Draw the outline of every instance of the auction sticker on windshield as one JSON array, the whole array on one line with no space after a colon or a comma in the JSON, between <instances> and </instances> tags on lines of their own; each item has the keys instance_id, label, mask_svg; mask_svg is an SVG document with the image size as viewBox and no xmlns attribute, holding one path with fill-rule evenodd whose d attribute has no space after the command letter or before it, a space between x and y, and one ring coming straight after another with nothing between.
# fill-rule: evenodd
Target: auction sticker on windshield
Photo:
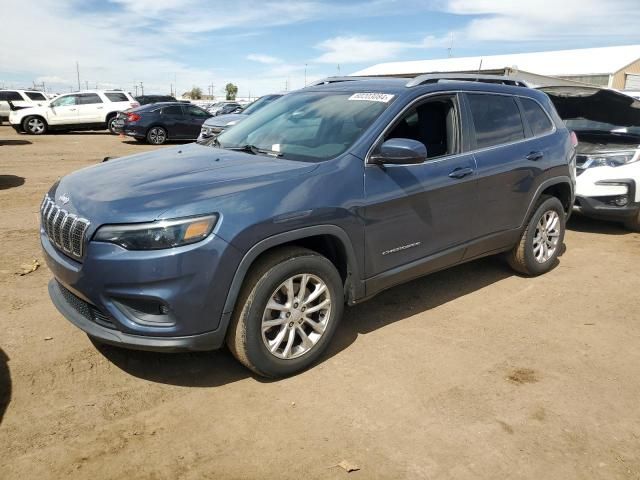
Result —
<instances>
[{"instance_id":1,"label":"auction sticker on windshield","mask_svg":"<svg viewBox=\"0 0 640 480\"><path fill-rule=\"evenodd\" d=\"M393 99L395 95L391 94L377 93L355 93L348 98L348 100L371 101L378 102L387 103Z\"/></svg>"}]
</instances>

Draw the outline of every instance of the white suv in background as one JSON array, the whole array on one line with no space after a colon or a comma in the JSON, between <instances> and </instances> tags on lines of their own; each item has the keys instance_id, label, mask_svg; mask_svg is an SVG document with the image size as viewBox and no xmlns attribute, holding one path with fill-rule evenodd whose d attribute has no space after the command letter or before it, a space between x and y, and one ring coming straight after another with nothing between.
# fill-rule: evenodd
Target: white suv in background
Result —
<instances>
[{"instance_id":1,"label":"white suv in background","mask_svg":"<svg viewBox=\"0 0 640 480\"><path fill-rule=\"evenodd\" d=\"M37 135L43 134L50 130L99 130L107 128L113 132L112 124L119 112L139 106L138 102L133 99L130 94L121 91L88 90L61 95L50 101L31 108L12 109L9 116L9 120L13 128L17 131Z\"/></svg>"},{"instance_id":2,"label":"white suv in background","mask_svg":"<svg viewBox=\"0 0 640 480\"><path fill-rule=\"evenodd\" d=\"M4 121L8 120L11 109L9 103L10 101L17 110L18 109L35 106L40 106L48 102L48 98L43 92L30 90L0 90L0 124Z\"/></svg>"}]
</instances>

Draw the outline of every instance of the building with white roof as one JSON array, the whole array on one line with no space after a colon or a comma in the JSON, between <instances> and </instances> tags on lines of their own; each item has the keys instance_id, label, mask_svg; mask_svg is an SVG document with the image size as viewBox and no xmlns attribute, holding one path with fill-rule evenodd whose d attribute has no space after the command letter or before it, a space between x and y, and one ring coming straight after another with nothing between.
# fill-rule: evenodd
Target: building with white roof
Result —
<instances>
[{"instance_id":1,"label":"building with white roof","mask_svg":"<svg viewBox=\"0 0 640 480\"><path fill-rule=\"evenodd\" d=\"M640 44L623 46L553 51L516 54L436 59L428 60L381 63L354 73L359 76L414 76L427 73L475 73L517 76L536 85L545 85L571 83L577 82L618 89L640 90Z\"/></svg>"}]
</instances>

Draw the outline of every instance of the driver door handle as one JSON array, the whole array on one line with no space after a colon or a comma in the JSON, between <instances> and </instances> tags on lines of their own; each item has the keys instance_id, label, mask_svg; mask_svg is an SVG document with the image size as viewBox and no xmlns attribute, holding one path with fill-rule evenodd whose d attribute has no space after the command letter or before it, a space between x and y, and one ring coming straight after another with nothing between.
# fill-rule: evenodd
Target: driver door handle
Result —
<instances>
[{"instance_id":1,"label":"driver door handle","mask_svg":"<svg viewBox=\"0 0 640 480\"><path fill-rule=\"evenodd\" d=\"M448 174L450 178L460 179L472 174L475 171L471 168L467 167L468 168L457 168Z\"/></svg>"},{"instance_id":2,"label":"driver door handle","mask_svg":"<svg viewBox=\"0 0 640 480\"><path fill-rule=\"evenodd\" d=\"M541 159L544 157L544 153L540 151L532 151L534 152L530 152L525 158L528 160L532 161L536 161Z\"/></svg>"}]
</instances>

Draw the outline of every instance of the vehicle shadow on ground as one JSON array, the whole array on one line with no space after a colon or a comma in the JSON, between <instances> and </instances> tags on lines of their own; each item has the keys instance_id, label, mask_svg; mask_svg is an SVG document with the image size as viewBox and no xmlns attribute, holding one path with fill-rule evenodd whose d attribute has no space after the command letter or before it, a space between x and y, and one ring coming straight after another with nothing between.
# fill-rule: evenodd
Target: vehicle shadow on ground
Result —
<instances>
[{"instance_id":1,"label":"vehicle shadow on ground","mask_svg":"<svg viewBox=\"0 0 640 480\"><path fill-rule=\"evenodd\" d=\"M76 135L80 136L97 135L106 135L117 136L106 130L104 131L95 131L91 130L83 131L77 131L55 130L51 130L47 133L54 135Z\"/></svg>"},{"instance_id":2,"label":"vehicle shadow on ground","mask_svg":"<svg viewBox=\"0 0 640 480\"><path fill-rule=\"evenodd\" d=\"M165 144L159 145L154 146L164 146L181 145L186 145L195 142L191 140L167 140ZM122 143L130 145L152 145L145 141L127 140L123 140Z\"/></svg>"},{"instance_id":3,"label":"vehicle shadow on ground","mask_svg":"<svg viewBox=\"0 0 640 480\"><path fill-rule=\"evenodd\" d=\"M489 257L424 277L420 279L395 287L360 305L345 309L345 315L327 351L317 363L322 363L350 346L358 337L419 313L425 312L514 275L505 262L498 257ZM227 350L197 353L163 353L132 351L110 346L95 344L101 353L116 366L134 376L156 382L181 386L214 387L251 377L261 382L272 381L254 375L235 360Z\"/></svg>"},{"instance_id":4,"label":"vehicle shadow on ground","mask_svg":"<svg viewBox=\"0 0 640 480\"><path fill-rule=\"evenodd\" d=\"M12 175L0 175L0 190L4 190L17 187L23 185L25 182L25 178L20 176Z\"/></svg>"},{"instance_id":5,"label":"vehicle shadow on ground","mask_svg":"<svg viewBox=\"0 0 640 480\"><path fill-rule=\"evenodd\" d=\"M572 215L567 224L567 229L574 231L585 233L591 233L615 235L624 235L632 233L630 230L626 229L622 223L593 219L580 215Z\"/></svg>"},{"instance_id":6,"label":"vehicle shadow on ground","mask_svg":"<svg viewBox=\"0 0 640 480\"><path fill-rule=\"evenodd\" d=\"M31 145L32 143L33 142L27 140L0 140L0 146L12 146Z\"/></svg>"},{"instance_id":7,"label":"vehicle shadow on ground","mask_svg":"<svg viewBox=\"0 0 640 480\"><path fill-rule=\"evenodd\" d=\"M4 415L11 399L12 391L12 385L8 363L9 359L5 353L0 347L0 424L2 423Z\"/></svg>"}]
</instances>

